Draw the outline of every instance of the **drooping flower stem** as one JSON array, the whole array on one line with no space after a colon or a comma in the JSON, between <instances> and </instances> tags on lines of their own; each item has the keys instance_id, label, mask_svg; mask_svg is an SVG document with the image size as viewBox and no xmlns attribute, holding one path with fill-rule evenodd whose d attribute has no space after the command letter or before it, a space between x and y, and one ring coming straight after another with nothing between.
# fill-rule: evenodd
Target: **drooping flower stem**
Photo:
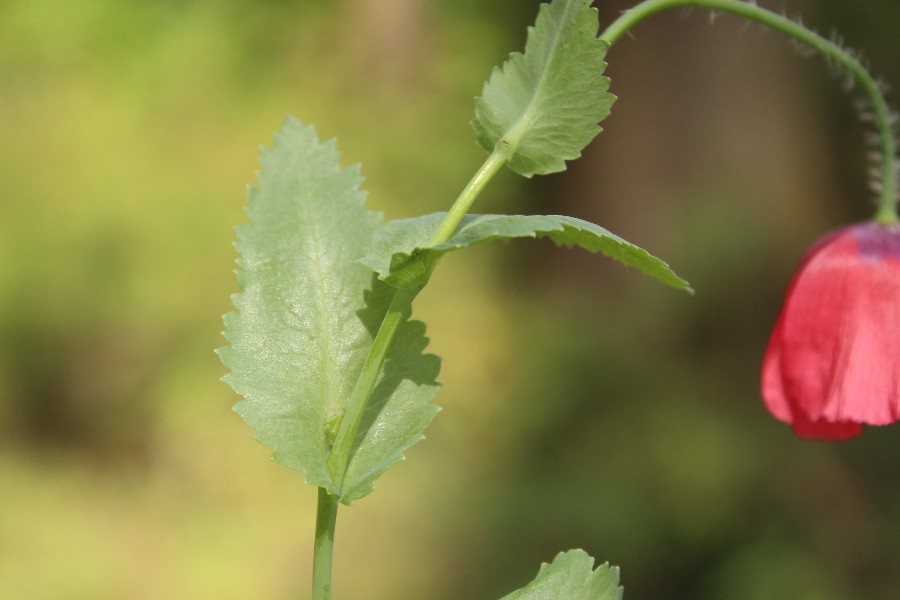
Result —
<instances>
[{"instance_id":1,"label":"drooping flower stem","mask_svg":"<svg viewBox=\"0 0 900 600\"><path fill-rule=\"evenodd\" d=\"M325 489L320 487L318 491L318 500L313 565L313 577L312 596L313 600L331 600L331 581L333 546L337 512L339 504L339 500L337 496L330 495Z\"/></svg>"},{"instance_id":2,"label":"drooping flower stem","mask_svg":"<svg viewBox=\"0 0 900 600\"><path fill-rule=\"evenodd\" d=\"M637 24L653 14L672 8L689 7L701 7L742 16L779 32L813 49L844 69L853 77L866 97L871 109L873 123L877 130L879 159L878 170L878 209L876 220L884 224L898 223L898 195L897 140L894 134L893 117L878 83L856 57L838 44L785 17L762 8L752 3L738 0L646 0L626 11L601 33L600 39L611 45Z\"/></svg>"}]
</instances>

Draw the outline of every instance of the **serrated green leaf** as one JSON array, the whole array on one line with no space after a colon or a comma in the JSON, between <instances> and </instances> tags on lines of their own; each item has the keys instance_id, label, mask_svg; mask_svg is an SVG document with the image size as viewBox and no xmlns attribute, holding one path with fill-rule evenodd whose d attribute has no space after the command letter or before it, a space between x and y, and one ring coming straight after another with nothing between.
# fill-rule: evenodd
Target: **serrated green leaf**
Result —
<instances>
[{"instance_id":1,"label":"serrated green leaf","mask_svg":"<svg viewBox=\"0 0 900 600\"><path fill-rule=\"evenodd\" d=\"M371 342L371 335L356 314L363 304L363 291L372 280L368 270L354 262L378 226L382 216L364 210L365 196L358 188L362 181L358 167L341 169L334 141L320 143L313 129L290 117L275 135L273 148L262 150L258 187L251 189L248 211L251 223L236 227L240 291L234 298L235 311L225 316L225 336L230 345L220 350L221 359L230 372L223 379L246 400L236 403L235 410L255 431L255 438L273 450L274 461L304 472L306 481L333 491L326 469L327 452L326 423L337 418Z\"/></svg>"},{"instance_id":2,"label":"serrated green leaf","mask_svg":"<svg viewBox=\"0 0 900 600\"><path fill-rule=\"evenodd\" d=\"M558 245L568 247L577 246L592 252L599 252L637 269L674 288L690 291L688 283L676 275L665 262L597 225L574 217L555 215L465 215L456 233L445 243L429 248L425 247L443 218L444 213L435 213L421 217L392 221L375 234L372 245L361 262L376 271L382 279L400 288L412 279L413 267L420 261L434 261L445 253L494 239L506 240L524 237L548 237Z\"/></svg>"},{"instance_id":3,"label":"serrated green leaf","mask_svg":"<svg viewBox=\"0 0 900 600\"><path fill-rule=\"evenodd\" d=\"M550 564L542 564L536 577L530 584L505 596L500 600L621 600L623 591L619 585L619 571L617 567L610 567L606 562L594 569L594 559L582 550L572 550L558 554Z\"/></svg>"},{"instance_id":4,"label":"serrated green leaf","mask_svg":"<svg viewBox=\"0 0 900 600\"><path fill-rule=\"evenodd\" d=\"M535 26L529 29L524 54L513 53L503 67L494 71L475 104L475 119L472 123L480 145L491 153L500 144L510 151L509 167L526 177L565 170L565 162L579 157L583 149L602 129L596 124L607 116L615 97L608 92L609 80L602 75L606 67L604 57L608 46L597 38L598 26L597 12L587 0L555 0L550 4L541 5Z\"/></svg>"},{"instance_id":5,"label":"serrated green leaf","mask_svg":"<svg viewBox=\"0 0 900 600\"><path fill-rule=\"evenodd\" d=\"M347 495L338 490L326 471L329 450L344 409L394 292L358 262L382 222L382 214L365 210L359 167L341 168L334 141L320 142L313 128L289 117L275 136L273 148L262 151L258 188L251 189L248 211L251 222L237 227L238 276L241 292L233 297L236 310L225 316L227 346L218 351L229 372L223 379L245 399L237 403L234 410L255 430L255 438L273 450L273 459L283 465L304 472L306 480L336 495ZM360 497L382 471L402 456L401 452L418 438L435 410L430 404L436 386L437 358L420 354L427 343L421 323L406 322L401 330L409 347L388 356L392 371L383 373L365 428L360 429L354 455L353 498ZM388 438L378 435L379 428L403 431Z\"/></svg>"}]
</instances>

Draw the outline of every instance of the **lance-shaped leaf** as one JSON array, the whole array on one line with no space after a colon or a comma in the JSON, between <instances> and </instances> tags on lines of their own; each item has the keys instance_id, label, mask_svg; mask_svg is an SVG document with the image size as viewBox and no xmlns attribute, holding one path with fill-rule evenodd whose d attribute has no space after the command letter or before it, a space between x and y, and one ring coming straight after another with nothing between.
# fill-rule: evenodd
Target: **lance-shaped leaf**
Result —
<instances>
[{"instance_id":1,"label":"lance-shaped leaf","mask_svg":"<svg viewBox=\"0 0 900 600\"><path fill-rule=\"evenodd\" d=\"M372 245L361 262L376 271L382 279L397 287L422 284L417 277L427 275L428 266L445 253L494 239L508 240L525 237L548 237L558 245L568 247L577 246L592 252L598 252L617 260L675 288L690 291L688 283L676 275L665 262L597 225L574 217L555 215L465 215L456 233L445 243L431 247L425 247L444 217L444 213L434 213L420 217L392 221L375 234Z\"/></svg>"},{"instance_id":2,"label":"lance-shaped leaf","mask_svg":"<svg viewBox=\"0 0 900 600\"><path fill-rule=\"evenodd\" d=\"M557 555L552 563L542 565L535 579L528 585L502 598L502 600L621 600L623 591L619 584L619 570L605 563L593 569L594 559L581 550L573 550Z\"/></svg>"},{"instance_id":3,"label":"lance-shaped leaf","mask_svg":"<svg viewBox=\"0 0 900 600\"><path fill-rule=\"evenodd\" d=\"M255 431L255 438L273 450L273 458L285 466L303 471L307 481L340 495L327 471L327 457L345 406L394 291L373 277L372 271L357 262L382 222L382 214L365 210L359 167L341 168L334 141L320 143L313 129L290 117L275 136L273 148L262 151L258 188L251 189L248 211L251 222L237 227L238 277L241 290L233 299L236 310L225 316L227 346L218 351L229 372L223 379L243 398L234 409ZM429 404L435 388L436 358L420 354L426 343L422 324L404 323L406 347L388 355L388 364L397 366L390 375L382 375L377 398L351 458L369 467L353 479L356 496L418 438L436 409ZM385 440L372 431L395 428L406 433Z\"/></svg>"},{"instance_id":4,"label":"lance-shaped leaf","mask_svg":"<svg viewBox=\"0 0 900 600\"><path fill-rule=\"evenodd\" d=\"M603 61L608 46L597 38L598 26L597 11L589 6L590 0L555 0L550 4L541 5L535 26L529 28L524 54L514 52L501 69L495 69L475 105L475 119L472 123L480 145L491 153L498 144L506 147L511 154L508 164L513 170L527 177L565 170L565 161L578 158L582 150L601 130L597 123L607 116L615 97L608 92L609 80L602 75L607 63Z\"/></svg>"}]
</instances>

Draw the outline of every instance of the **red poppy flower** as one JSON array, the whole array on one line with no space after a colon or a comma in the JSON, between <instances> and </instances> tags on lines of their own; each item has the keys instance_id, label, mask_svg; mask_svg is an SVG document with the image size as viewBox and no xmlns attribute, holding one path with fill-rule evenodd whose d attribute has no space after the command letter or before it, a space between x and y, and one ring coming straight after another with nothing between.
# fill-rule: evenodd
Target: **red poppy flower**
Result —
<instances>
[{"instance_id":1,"label":"red poppy flower","mask_svg":"<svg viewBox=\"0 0 900 600\"><path fill-rule=\"evenodd\" d=\"M784 303L765 354L762 373L762 393L767 407L776 418L790 424L798 437L825 440L844 440L862 434L862 425L885 425L900 420L900 226L867 222L842 228L825 236L809 250L789 286Z\"/></svg>"}]
</instances>

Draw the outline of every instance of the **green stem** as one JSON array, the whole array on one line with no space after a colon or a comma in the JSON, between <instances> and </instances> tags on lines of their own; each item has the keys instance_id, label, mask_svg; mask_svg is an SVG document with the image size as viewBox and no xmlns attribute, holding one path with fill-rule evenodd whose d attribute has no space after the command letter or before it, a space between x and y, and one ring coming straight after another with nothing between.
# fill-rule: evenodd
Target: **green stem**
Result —
<instances>
[{"instance_id":1,"label":"green stem","mask_svg":"<svg viewBox=\"0 0 900 600\"><path fill-rule=\"evenodd\" d=\"M411 312L411 304L422 288L415 287L398 289L380 326L348 402L327 462L327 469L338 493L334 495L329 494L324 487L319 489L313 575L313 600L330 600L332 552L337 511L343 486L355 441L365 410L396 334ZM460 222L486 185L509 159L510 151L503 143L499 144L460 194L428 245L435 246L448 240L456 230ZM433 263L425 268L433 269Z\"/></svg>"},{"instance_id":2,"label":"green stem","mask_svg":"<svg viewBox=\"0 0 900 600\"><path fill-rule=\"evenodd\" d=\"M330 495L325 489L320 487L318 493L318 502L314 550L312 600L331 600L331 579L333 546L337 512L339 500L337 496Z\"/></svg>"},{"instance_id":3,"label":"green stem","mask_svg":"<svg viewBox=\"0 0 900 600\"><path fill-rule=\"evenodd\" d=\"M858 59L839 45L787 18L747 2L736 0L645 0L621 15L600 35L600 39L611 45L642 20L656 13L667 9L690 6L699 7L735 14L757 22L782 33L810 47L846 69L859 84L870 103L878 135L880 190L876 219L885 224L898 222L897 142L893 130L891 113L879 85Z\"/></svg>"},{"instance_id":4,"label":"green stem","mask_svg":"<svg viewBox=\"0 0 900 600\"><path fill-rule=\"evenodd\" d=\"M455 232L460 222L487 184L510 158L510 152L502 139L478 171L468 183L452 206L429 243L429 247L438 245L447 241Z\"/></svg>"},{"instance_id":5,"label":"green stem","mask_svg":"<svg viewBox=\"0 0 900 600\"><path fill-rule=\"evenodd\" d=\"M371 348L349 399L329 456L327 466L329 475L339 492L336 496L329 494L325 488L319 488L313 574L313 600L330 600L332 552L336 519L340 496L358 430L364 413L397 331L410 314L412 302L421 290L421 287L397 289L376 335ZM468 184L449 211L429 245L433 246L444 242L452 236L461 220L485 186L508 159L508 154L499 145Z\"/></svg>"},{"instance_id":6,"label":"green stem","mask_svg":"<svg viewBox=\"0 0 900 600\"><path fill-rule=\"evenodd\" d=\"M341 490L356 436L365 409L396 333L409 314L412 301L418 294L421 288L406 288L397 290L373 342L372 346L349 399L328 460L328 472L337 489Z\"/></svg>"},{"instance_id":7,"label":"green stem","mask_svg":"<svg viewBox=\"0 0 900 600\"><path fill-rule=\"evenodd\" d=\"M421 290L421 287L398 289L380 326L348 402L328 460L328 472L337 490L341 490L361 420L396 333L410 313L411 303ZM433 246L445 242L453 235L461 220L483 189L509 158L509 151L503 144L499 144L461 193L442 222L428 245ZM433 269L434 263L425 268Z\"/></svg>"}]
</instances>

